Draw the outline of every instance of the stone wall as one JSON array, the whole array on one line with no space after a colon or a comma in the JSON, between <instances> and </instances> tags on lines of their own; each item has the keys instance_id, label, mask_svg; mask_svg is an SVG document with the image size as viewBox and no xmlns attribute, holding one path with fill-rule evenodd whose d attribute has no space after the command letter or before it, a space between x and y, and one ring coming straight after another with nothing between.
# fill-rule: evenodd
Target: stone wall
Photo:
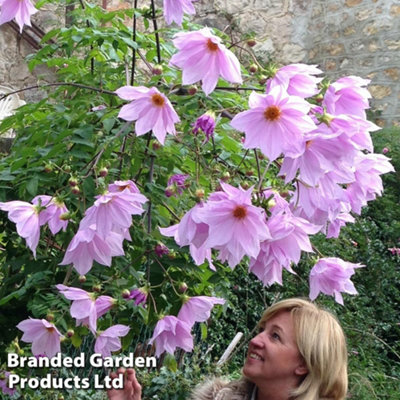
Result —
<instances>
[{"instance_id":1,"label":"stone wall","mask_svg":"<svg viewBox=\"0 0 400 400\"><path fill-rule=\"evenodd\" d=\"M400 124L400 56L400 5L398 0L210 0L199 0L195 4L197 10L196 21L209 26L215 26L222 30L228 28L239 37L241 32L254 32L258 42L254 49L259 57L266 60L270 58L280 64L299 62L319 64L332 80L340 76L354 74L371 79L372 108L380 114L379 121L380 125ZM18 88L32 84L43 71L36 71L32 76L24 64L23 59L30 50L25 43L17 39L17 35L6 26L1 26L0 31L0 83ZM108 0L108 7L112 9L129 6L132 1ZM47 16L43 21L52 20ZM24 97L29 100L28 92ZM41 11L35 17L40 18Z\"/></svg>"}]
</instances>

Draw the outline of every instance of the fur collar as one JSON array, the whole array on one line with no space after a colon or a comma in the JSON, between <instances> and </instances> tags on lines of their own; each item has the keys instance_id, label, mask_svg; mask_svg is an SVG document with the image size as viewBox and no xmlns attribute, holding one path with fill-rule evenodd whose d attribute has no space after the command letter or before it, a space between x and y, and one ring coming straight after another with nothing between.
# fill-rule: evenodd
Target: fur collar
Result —
<instances>
[{"instance_id":1,"label":"fur collar","mask_svg":"<svg viewBox=\"0 0 400 400\"><path fill-rule=\"evenodd\" d=\"M230 382L229 383L218 378L207 382L198 387L194 390L190 399L193 400L250 400L254 385L245 378L241 378L241 379Z\"/></svg>"}]
</instances>

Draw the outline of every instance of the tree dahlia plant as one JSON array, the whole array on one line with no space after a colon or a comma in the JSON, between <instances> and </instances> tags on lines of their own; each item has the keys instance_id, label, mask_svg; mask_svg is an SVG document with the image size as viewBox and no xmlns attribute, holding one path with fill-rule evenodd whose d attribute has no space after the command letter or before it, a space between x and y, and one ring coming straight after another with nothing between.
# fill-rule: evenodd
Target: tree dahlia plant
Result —
<instances>
[{"instance_id":1,"label":"tree dahlia plant","mask_svg":"<svg viewBox=\"0 0 400 400\"><path fill-rule=\"evenodd\" d=\"M266 288L278 282L285 294L285 272L302 283L309 281L309 287L301 293L315 300L321 292L344 304L344 294L357 294L351 279L360 265L321 254L316 245L324 237L338 237L345 224L351 224L367 203L383 193L381 175L394 170L386 155L373 153L371 134L379 128L365 117L370 97L365 79L349 75L331 83L316 65L294 64L279 68L257 60L258 73L245 68L257 58L236 57L238 43L220 31L191 24L183 14L194 14L195 1L163 1L166 22L184 26L178 34L170 28L157 29L160 15L153 1L148 7L108 12L97 5L75 5L69 26L52 30L44 37L42 50L29 57L29 68L45 63L56 71L57 82L45 87L48 99L26 105L0 124L0 134L13 127L17 134L11 153L0 160L0 203L2 231L0 235L0 306L8 307L9 325L24 331L21 341L33 344L24 352L50 357L73 346L108 356L119 351L135 351L131 343L154 344L156 357L182 349L189 353L194 347L194 325L205 326L212 313L228 310L234 268L255 275ZM27 24L32 10L29 1L2 0L0 22L14 18ZM18 331L6 337L9 351L18 351L16 338ZM199 82L202 91L185 86ZM151 332L143 339L141 332ZM29 12L20 11L24 4Z\"/></svg>"}]
</instances>

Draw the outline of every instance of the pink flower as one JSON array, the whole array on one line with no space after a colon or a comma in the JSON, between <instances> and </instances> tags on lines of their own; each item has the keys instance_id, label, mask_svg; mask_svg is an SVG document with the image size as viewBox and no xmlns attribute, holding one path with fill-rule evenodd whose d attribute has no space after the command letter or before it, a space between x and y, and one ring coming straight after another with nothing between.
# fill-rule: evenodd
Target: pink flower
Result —
<instances>
[{"instance_id":1,"label":"pink flower","mask_svg":"<svg viewBox=\"0 0 400 400\"><path fill-rule=\"evenodd\" d=\"M115 181L111 184L109 184L108 188L109 192L121 192L125 190L131 193L140 193L140 192L136 184L131 180L126 180L124 181Z\"/></svg>"},{"instance_id":2,"label":"pink flower","mask_svg":"<svg viewBox=\"0 0 400 400\"><path fill-rule=\"evenodd\" d=\"M170 65L178 67L182 69L182 81L184 85L189 85L202 80L202 88L206 95L210 94L215 88L218 82L219 76L232 83L242 83L239 62L235 55L222 44L220 38L212 34L210 28L204 28L198 31L177 33L174 37L173 43L179 51L170 59Z\"/></svg>"},{"instance_id":3,"label":"pink flower","mask_svg":"<svg viewBox=\"0 0 400 400\"><path fill-rule=\"evenodd\" d=\"M34 319L30 318L21 322L17 326L17 328L24 332L21 340L28 343L32 343L32 354L36 356L39 355L43 355L50 358L60 352L60 339L62 335L55 326L44 319Z\"/></svg>"},{"instance_id":4,"label":"pink flower","mask_svg":"<svg viewBox=\"0 0 400 400\"><path fill-rule=\"evenodd\" d=\"M285 183L288 183L294 179L299 171L298 178L307 185L316 186L319 182L320 178L324 176L327 172L335 170L350 170L353 162L354 157L357 151L354 146L340 136L331 133L321 132L319 128L318 131L304 135L305 144L303 154L295 158L287 157L284 158L279 175L285 176Z\"/></svg>"},{"instance_id":5,"label":"pink flower","mask_svg":"<svg viewBox=\"0 0 400 400\"><path fill-rule=\"evenodd\" d=\"M369 100L372 96L365 87L370 83L370 80L366 80L356 76L347 76L339 79L330 85L324 96L323 104L329 114L337 115L342 114L351 114L365 119L365 109L369 109Z\"/></svg>"},{"instance_id":6,"label":"pink flower","mask_svg":"<svg viewBox=\"0 0 400 400\"><path fill-rule=\"evenodd\" d=\"M77 320L76 325L78 326L82 324L87 325L93 334L96 334L97 324L97 319L103 315L115 304L115 300L108 296L101 296L96 299L94 293L90 293L78 288L68 287L59 283L56 287L68 300L73 300L70 311L71 316Z\"/></svg>"},{"instance_id":7,"label":"pink flower","mask_svg":"<svg viewBox=\"0 0 400 400\"><path fill-rule=\"evenodd\" d=\"M363 206L367 205L367 202L375 199L377 195L381 195L383 191L383 185L380 176L382 174L394 171L392 164L390 163L390 159L383 155L379 154L364 154L360 152L358 157L356 157L354 161L355 173L355 181L349 185L346 190L346 194L349 200L353 212L360 214Z\"/></svg>"},{"instance_id":8,"label":"pink flower","mask_svg":"<svg viewBox=\"0 0 400 400\"><path fill-rule=\"evenodd\" d=\"M123 190L118 192L107 192L102 195L96 197L94 205L87 209L85 215L80 224L80 229L85 229L89 228L94 229L99 236L106 240L110 232L114 232L121 233L128 229L132 224L132 215L141 215L144 211L141 205L148 201L144 195Z\"/></svg>"},{"instance_id":9,"label":"pink flower","mask_svg":"<svg viewBox=\"0 0 400 400\"><path fill-rule=\"evenodd\" d=\"M156 350L156 357L160 357L163 352L167 352L173 354L177 346L187 352L191 352L193 349L193 338L190 333L191 327L185 322L174 316L166 316L158 321L154 330L153 335L148 344L151 345L155 342Z\"/></svg>"},{"instance_id":10,"label":"pink flower","mask_svg":"<svg viewBox=\"0 0 400 400\"><path fill-rule=\"evenodd\" d=\"M22 33L23 28L24 24L31 27L30 16L34 14L38 11L34 6L30 0L1 0L0 3L1 8L0 17L0 25L10 21L15 18L16 21L20 28L20 33Z\"/></svg>"},{"instance_id":11,"label":"pink flower","mask_svg":"<svg viewBox=\"0 0 400 400\"><path fill-rule=\"evenodd\" d=\"M145 305L147 298L148 293L146 288L137 288L139 289L134 289L130 291L130 296L129 294L128 299L130 299L134 300L134 303L136 306L141 305Z\"/></svg>"},{"instance_id":12,"label":"pink flower","mask_svg":"<svg viewBox=\"0 0 400 400\"><path fill-rule=\"evenodd\" d=\"M174 22L180 26L182 25L183 13L194 15L195 13L195 9L192 2L198 0L164 0L163 6L164 12L164 17L168 25L172 24Z\"/></svg>"},{"instance_id":13,"label":"pink flower","mask_svg":"<svg viewBox=\"0 0 400 400\"><path fill-rule=\"evenodd\" d=\"M149 88L142 86L137 87L125 86L116 90L116 94L121 98L125 100L133 100L130 104L124 105L119 112L118 117L127 121L136 121L135 128L135 132L138 137L150 131L152 131L160 143L164 145L166 134L169 133L175 135L175 123L180 122L180 120L172 105L166 96L158 91L156 87Z\"/></svg>"},{"instance_id":14,"label":"pink flower","mask_svg":"<svg viewBox=\"0 0 400 400\"><path fill-rule=\"evenodd\" d=\"M203 131L206 136L205 140L204 140L203 144L209 141L212 136L213 138L216 123L215 120L215 113L211 111L208 111L199 117L198 117L194 124L193 131L193 132L196 136L198 134L199 130Z\"/></svg>"},{"instance_id":15,"label":"pink flower","mask_svg":"<svg viewBox=\"0 0 400 400\"><path fill-rule=\"evenodd\" d=\"M168 197L175 196L175 198L177 194L182 194L184 189L188 187L188 186L185 182L189 175L185 174L173 174L168 180L167 185L168 185L165 191L165 195Z\"/></svg>"},{"instance_id":16,"label":"pink flower","mask_svg":"<svg viewBox=\"0 0 400 400\"><path fill-rule=\"evenodd\" d=\"M307 115L310 109L310 105L302 98L294 96L290 96L279 86L275 86L269 93L264 95L252 92L249 98L249 104L250 110L242 112L236 115L231 122L231 126L246 135L244 145L246 149L258 148L272 161L279 157L282 153L286 156L295 157L303 153L303 148L304 140L303 135L308 132L313 131L316 127L311 118Z\"/></svg>"},{"instance_id":17,"label":"pink flower","mask_svg":"<svg viewBox=\"0 0 400 400\"><path fill-rule=\"evenodd\" d=\"M117 324L107 329L98 336L96 340L94 348L95 352L100 354L104 357L111 357L111 352L118 351L122 348L120 337L127 335L130 329L128 326Z\"/></svg>"},{"instance_id":18,"label":"pink flower","mask_svg":"<svg viewBox=\"0 0 400 400\"><path fill-rule=\"evenodd\" d=\"M197 322L202 322L206 321L210 318L210 314L213 307L217 304L224 304L226 300L222 298L203 296L195 296L187 299L181 308L178 314L177 318L183 321L191 327Z\"/></svg>"},{"instance_id":19,"label":"pink flower","mask_svg":"<svg viewBox=\"0 0 400 400\"><path fill-rule=\"evenodd\" d=\"M35 197L32 201L32 204L39 205L39 201L42 207L46 207L40 214L40 226L48 222L49 228L53 235L57 234L61 229L65 232L68 225L68 220L63 220L62 215L68 213L68 210L65 205L64 202L54 197L45 195L40 195Z\"/></svg>"},{"instance_id":20,"label":"pink flower","mask_svg":"<svg viewBox=\"0 0 400 400\"><path fill-rule=\"evenodd\" d=\"M268 219L267 224L272 238L261 243L261 249L258 255L250 260L249 269L252 272L262 281L265 286L269 286L275 283L282 285L282 272L283 268L292 273L294 273L291 267L291 263L298 264L302 251L313 252L308 235L314 234L320 230L320 226L314 226L304 219L288 214L275 214Z\"/></svg>"},{"instance_id":21,"label":"pink flower","mask_svg":"<svg viewBox=\"0 0 400 400\"><path fill-rule=\"evenodd\" d=\"M0 209L8 212L8 217L12 222L16 223L16 226L18 235L25 239L28 246L36 259L36 248L38 244L40 235L40 207L34 205L23 201L11 201L6 203L0 202Z\"/></svg>"},{"instance_id":22,"label":"pink flower","mask_svg":"<svg viewBox=\"0 0 400 400\"><path fill-rule=\"evenodd\" d=\"M0 388L3 393L9 395L9 396L13 396L16 392L16 389L10 389L8 386L8 377L10 374L10 372L6 371L0 371L0 375L4 374L4 379L0 379Z\"/></svg>"},{"instance_id":23,"label":"pink flower","mask_svg":"<svg viewBox=\"0 0 400 400\"><path fill-rule=\"evenodd\" d=\"M104 239L94 231L96 230L90 228L84 229L80 228L69 244L62 261L59 265L69 265L71 262L80 275L85 275L92 267L93 261L97 261L101 265L111 266L112 256L121 256L125 254L122 245L124 238L122 235L114 232L109 232L108 237Z\"/></svg>"},{"instance_id":24,"label":"pink flower","mask_svg":"<svg viewBox=\"0 0 400 400\"><path fill-rule=\"evenodd\" d=\"M231 269L238 264L245 255L252 257L256 257L260 250L260 241L266 240L270 237L263 209L253 206L251 200L253 187L246 191L241 188L237 189L227 183L220 182L223 192L216 192L212 194L203 208L198 209L197 214L199 221L209 225L208 237L205 243L206 248L214 248L220 251L219 257L222 261L227 260Z\"/></svg>"},{"instance_id":25,"label":"pink flower","mask_svg":"<svg viewBox=\"0 0 400 400\"><path fill-rule=\"evenodd\" d=\"M385 154L387 154L389 152L389 148L385 147L382 149L382 153Z\"/></svg>"},{"instance_id":26,"label":"pink flower","mask_svg":"<svg viewBox=\"0 0 400 400\"><path fill-rule=\"evenodd\" d=\"M278 85L282 86L286 91L290 95L298 96L302 98L306 98L311 97L318 93L319 91L317 84L321 82L323 78L318 78L314 76L322 73L323 72L314 65L308 65L298 63L300 64L291 64L278 69L273 78L267 81L267 91Z\"/></svg>"},{"instance_id":27,"label":"pink flower","mask_svg":"<svg viewBox=\"0 0 400 400\"><path fill-rule=\"evenodd\" d=\"M198 212L204 207L203 203L198 203L184 215L179 224L174 225L166 228L159 228L161 234L165 236L171 237L173 236L177 244L182 247L187 245L194 244L197 248L203 245L208 236L208 225L202 222L199 217Z\"/></svg>"},{"instance_id":28,"label":"pink flower","mask_svg":"<svg viewBox=\"0 0 400 400\"><path fill-rule=\"evenodd\" d=\"M355 268L360 268L365 266L363 265L350 263L337 258L322 258L315 264L310 273L309 281L310 287L310 299L314 300L319 294L321 292L335 297L335 301L342 305L343 303L342 292L350 294L357 294L354 284L350 281L350 277L355 273Z\"/></svg>"}]
</instances>

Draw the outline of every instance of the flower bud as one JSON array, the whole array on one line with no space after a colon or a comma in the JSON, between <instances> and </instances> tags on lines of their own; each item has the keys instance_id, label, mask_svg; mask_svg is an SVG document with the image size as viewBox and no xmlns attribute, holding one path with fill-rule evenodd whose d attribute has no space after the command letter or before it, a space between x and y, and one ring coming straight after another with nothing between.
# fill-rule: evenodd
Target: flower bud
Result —
<instances>
[{"instance_id":1,"label":"flower bud","mask_svg":"<svg viewBox=\"0 0 400 400\"><path fill-rule=\"evenodd\" d=\"M74 334L74 330L72 329L68 329L67 333L66 334L68 338L71 338Z\"/></svg>"},{"instance_id":2,"label":"flower bud","mask_svg":"<svg viewBox=\"0 0 400 400\"><path fill-rule=\"evenodd\" d=\"M254 175L253 171L249 170L248 169L245 173L246 176L251 177Z\"/></svg>"},{"instance_id":3,"label":"flower bud","mask_svg":"<svg viewBox=\"0 0 400 400\"><path fill-rule=\"evenodd\" d=\"M249 47L254 47L256 44L256 40L253 38L249 39L248 39L246 43Z\"/></svg>"},{"instance_id":4,"label":"flower bud","mask_svg":"<svg viewBox=\"0 0 400 400\"><path fill-rule=\"evenodd\" d=\"M264 85L267 81L268 77L265 75L260 75L259 78L259 83L260 85Z\"/></svg>"},{"instance_id":5,"label":"flower bud","mask_svg":"<svg viewBox=\"0 0 400 400\"><path fill-rule=\"evenodd\" d=\"M157 75L157 76L162 74L163 73L163 69L161 65L155 65L152 69L152 73L153 75Z\"/></svg>"},{"instance_id":6,"label":"flower bud","mask_svg":"<svg viewBox=\"0 0 400 400\"><path fill-rule=\"evenodd\" d=\"M197 190L196 188L195 194L196 198L200 200L204 198L205 194L204 190L200 188L198 188Z\"/></svg>"},{"instance_id":7,"label":"flower bud","mask_svg":"<svg viewBox=\"0 0 400 400\"><path fill-rule=\"evenodd\" d=\"M71 190L71 192L75 195L79 195L81 192L78 186L74 186Z\"/></svg>"},{"instance_id":8,"label":"flower bud","mask_svg":"<svg viewBox=\"0 0 400 400\"><path fill-rule=\"evenodd\" d=\"M245 190L246 190L250 187L250 183L248 181L244 181L241 183L241 187Z\"/></svg>"},{"instance_id":9,"label":"flower bud","mask_svg":"<svg viewBox=\"0 0 400 400\"><path fill-rule=\"evenodd\" d=\"M86 281L87 280L85 275L81 275L78 277L78 281L81 283L85 283Z\"/></svg>"},{"instance_id":10,"label":"flower bud","mask_svg":"<svg viewBox=\"0 0 400 400\"><path fill-rule=\"evenodd\" d=\"M227 182L231 177L229 171L225 171L222 175L221 180L225 182Z\"/></svg>"},{"instance_id":11,"label":"flower bud","mask_svg":"<svg viewBox=\"0 0 400 400\"><path fill-rule=\"evenodd\" d=\"M108 174L108 169L105 167L104 167L100 169L99 172L99 176L102 177L106 177Z\"/></svg>"},{"instance_id":12,"label":"flower bud","mask_svg":"<svg viewBox=\"0 0 400 400\"><path fill-rule=\"evenodd\" d=\"M258 67L257 65L253 63L253 64L250 65L249 69L250 73L254 74L255 73L258 71Z\"/></svg>"},{"instance_id":13,"label":"flower bud","mask_svg":"<svg viewBox=\"0 0 400 400\"><path fill-rule=\"evenodd\" d=\"M131 293L130 290L126 289L124 289L121 294L122 298L127 299L129 298Z\"/></svg>"},{"instance_id":14,"label":"flower bud","mask_svg":"<svg viewBox=\"0 0 400 400\"><path fill-rule=\"evenodd\" d=\"M195 95L197 92L198 91L197 86L193 85L192 85L188 87L188 94L191 95Z\"/></svg>"},{"instance_id":15,"label":"flower bud","mask_svg":"<svg viewBox=\"0 0 400 400\"><path fill-rule=\"evenodd\" d=\"M382 153L385 154L387 154L389 152L389 148L385 147L382 149Z\"/></svg>"},{"instance_id":16,"label":"flower bud","mask_svg":"<svg viewBox=\"0 0 400 400\"><path fill-rule=\"evenodd\" d=\"M54 319L54 314L49 312L46 316L46 320L49 322L52 322Z\"/></svg>"},{"instance_id":17,"label":"flower bud","mask_svg":"<svg viewBox=\"0 0 400 400\"><path fill-rule=\"evenodd\" d=\"M160 149L161 145L161 143L156 140L154 141L153 141L152 145L152 149L156 151L156 150Z\"/></svg>"},{"instance_id":18,"label":"flower bud","mask_svg":"<svg viewBox=\"0 0 400 400\"><path fill-rule=\"evenodd\" d=\"M101 292L102 288L101 284L96 284L98 285L94 285L92 288L93 291L98 293Z\"/></svg>"},{"instance_id":19,"label":"flower bud","mask_svg":"<svg viewBox=\"0 0 400 400\"><path fill-rule=\"evenodd\" d=\"M179 288L178 289L179 293L183 293L182 294L186 292L188 288L187 284L185 282L182 282L179 284Z\"/></svg>"},{"instance_id":20,"label":"flower bud","mask_svg":"<svg viewBox=\"0 0 400 400\"><path fill-rule=\"evenodd\" d=\"M44 172L47 173L49 173L53 171L52 165L50 164L46 164L44 168Z\"/></svg>"},{"instance_id":21,"label":"flower bud","mask_svg":"<svg viewBox=\"0 0 400 400\"><path fill-rule=\"evenodd\" d=\"M71 167L68 165L64 165L63 167L63 171L66 173L70 173L71 171Z\"/></svg>"},{"instance_id":22,"label":"flower bud","mask_svg":"<svg viewBox=\"0 0 400 400\"><path fill-rule=\"evenodd\" d=\"M78 185L78 180L74 177L70 177L68 181L68 183L70 187L74 187Z\"/></svg>"}]
</instances>

